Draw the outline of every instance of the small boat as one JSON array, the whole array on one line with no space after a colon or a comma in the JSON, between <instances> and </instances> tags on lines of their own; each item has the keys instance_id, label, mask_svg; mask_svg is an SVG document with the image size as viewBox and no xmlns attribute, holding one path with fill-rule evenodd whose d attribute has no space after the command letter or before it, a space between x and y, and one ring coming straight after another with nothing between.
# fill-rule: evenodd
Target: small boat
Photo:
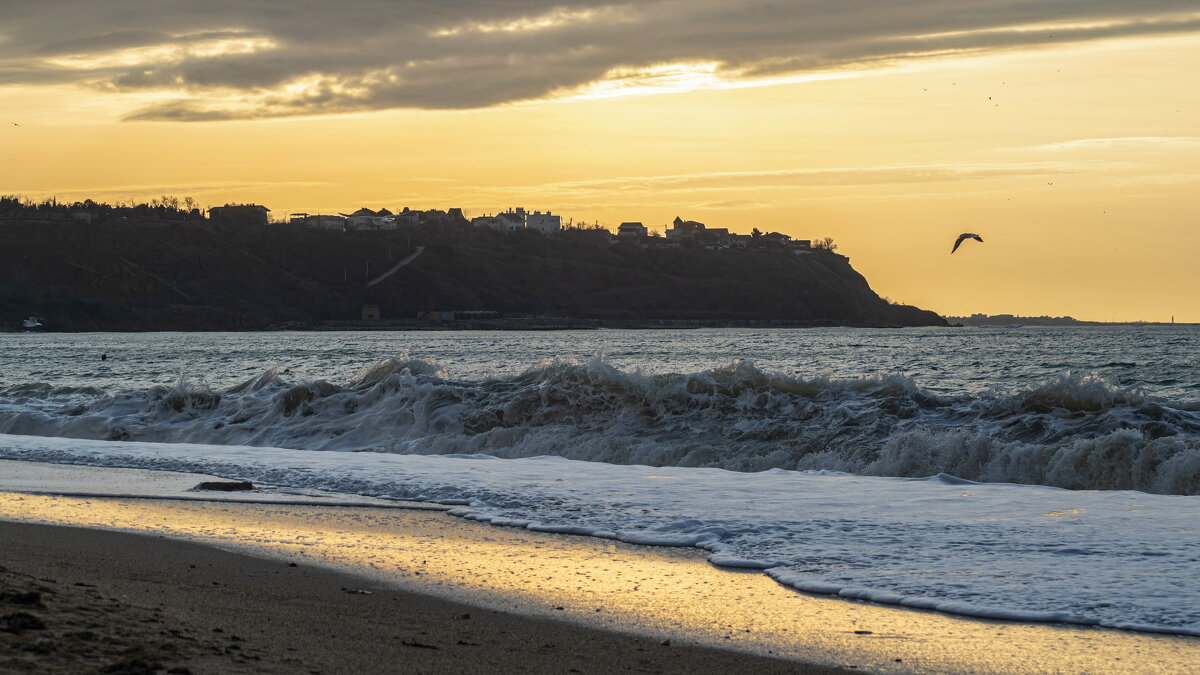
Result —
<instances>
[{"instance_id":1,"label":"small boat","mask_svg":"<svg viewBox=\"0 0 1200 675\"><path fill-rule=\"evenodd\" d=\"M43 326L41 317L32 316L22 321L22 326L26 329L31 329L38 328Z\"/></svg>"}]
</instances>

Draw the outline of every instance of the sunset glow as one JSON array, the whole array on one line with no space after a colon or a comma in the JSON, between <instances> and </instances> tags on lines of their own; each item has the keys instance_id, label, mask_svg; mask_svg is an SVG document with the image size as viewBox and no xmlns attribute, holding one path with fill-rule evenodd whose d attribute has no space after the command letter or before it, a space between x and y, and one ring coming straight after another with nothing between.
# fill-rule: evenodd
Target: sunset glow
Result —
<instances>
[{"instance_id":1,"label":"sunset glow","mask_svg":"<svg viewBox=\"0 0 1200 675\"><path fill-rule=\"evenodd\" d=\"M1200 15L1181 3L1162 0L1136 8L1098 1L1060 3L1041 12L997 0L994 20L983 11L943 16L940 3L913 3L906 13L863 6L824 14L751 3L737 13L716 2L561 6L535 2L510 11L490 3L399 3L395 16L375 16L368 3L292 12L273 21L224 1L182 17L131 0L120 3L140 24L122 25L117 11L64 2L6 21L0 44L0 104L5 112L0 192L38 198L123 200L172 194L212 206L236 201L266 204L278 218L295 211L335 213L366 207L462 208L478 216L521 204L612 227L634 219L660 231L677 215L746 234L753 228L807 238L831 236L881 295L944 313L1068 314L1094 320L1200 321L1196 196L1200 178L1200 89L1190 84L1200 69ZM988 245L948 256L955 235L980 232ZM71 7L89 17L64 31L47 27Z\"/></svg>"}]
</instances>

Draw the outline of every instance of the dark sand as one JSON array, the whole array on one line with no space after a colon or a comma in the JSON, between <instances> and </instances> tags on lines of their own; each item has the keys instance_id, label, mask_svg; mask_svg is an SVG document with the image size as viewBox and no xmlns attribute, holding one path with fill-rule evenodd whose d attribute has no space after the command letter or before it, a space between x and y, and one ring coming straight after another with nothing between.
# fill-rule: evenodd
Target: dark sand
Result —
<instances>
[{"instance_id":1,"label":"dark sand","mask_svg":"<svg viewBox=\"0 0 1200 675\"><path fill-rule=\"evenodd\" d=\"M207 546L150 536L96 530L0 522L0 673L470 673L599 673L622 672L675 673L821 673L854 672L596 630L556 621L476 608L437 598L401 591L326 569L231 553Z\"/></svg>"}]
</instances>

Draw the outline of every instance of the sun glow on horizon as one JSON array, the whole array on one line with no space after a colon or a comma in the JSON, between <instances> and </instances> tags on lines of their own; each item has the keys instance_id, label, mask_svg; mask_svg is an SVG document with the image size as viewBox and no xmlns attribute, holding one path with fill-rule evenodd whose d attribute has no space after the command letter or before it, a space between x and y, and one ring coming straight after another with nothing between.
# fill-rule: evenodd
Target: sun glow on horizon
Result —
<instances>
[{"instance_id":1,"label":"sun glow on horizon","mask_svg":"<svg viewBox=\"0 0 1200 675\"><path fill-rule=\"evenodd\" d=\"M469 110L338 110L324 95L368 96L375 83L402 76L382 68L357 79L304 75L270 90L217 92L209 102L214 111L261 112L275 105L292 106L289 116L250 120L119 122L120 110L172 103L178 94L167 88L113 92L63 85L0 87L0 102L15 125L4 130L6 161L0 168L0 193L59 198L147 199L173 193L216 205L227 201L264 203L276 214L349 212L359 207L463 208L477 215L521 204L612 227L631 219L660 230L677 215L744 233L756 228L804 238L831 236L881 295L948 314L993 313L1069 315L1089 319L1200 321L1200 300L1187 290L1200 285L1200 237L1192 223L1200 175L1200 90L1180 86L1180 76L1200 69L1200 33L1109 40L793 74L761 74L710 59L665 61L652 66L610 69L589 86L560 88L519 102ZM949 242L962 231L980 232L988 243L948 258ZM269 49L268 44L233 41L221 49Z\"/></svg>"}]
</instances>

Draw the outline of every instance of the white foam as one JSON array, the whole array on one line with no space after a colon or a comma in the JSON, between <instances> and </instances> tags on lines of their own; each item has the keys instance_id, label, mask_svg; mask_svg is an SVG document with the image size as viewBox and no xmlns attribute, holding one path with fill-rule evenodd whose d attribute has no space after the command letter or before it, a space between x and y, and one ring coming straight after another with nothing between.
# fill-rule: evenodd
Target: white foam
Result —
<instances>
[{"instance_id":1,"label":"white foam","mask_svg":"<svg viewBox=\"0 0 1200 675\"><path fill-rule=\"evenodd\" d=\"M1157 402L1140 388L1120 386L1088 373L1065 373L1016 391L949 396L932 394L904 375L888 374L838 379L827 376L804 377L763 370L744 360L694 373L652 375L622 371L600 357L586 362L549 360L516 376L454 381L438 363L406 357L383 360L337 386L322 379L288 384L275 367L222 392L182 378L174 384L109 397L85 390L11 386L0 399L0 433L92 439L255 445L304 449L517 458L550 455L605 463L716 467L741 471L781 469L833 470L884 476L925 476L942 472L979 481L1040 484L1077 489L1132 489L1175 494L1200 494L1200 415L1185 404Z\"/></svg>"},{"instance_id":2,"label":"white foam","mask_svg":"<svg viewBox=\"0 0 1200 675\"><path fill-rule=\"evenodd\" d=\"M969 483L945 475L919 480L776 470L747 474L705 468L622 466L547 457L500 461L490 458L320 452L261 447L88 441L0 435L0 457L200 472L240 479L385 497L467 502L450 513L500 525L609 537L632 543L697 546L713 552L713 563L763 567L773 579L801 590L991 618L1066 622L1200 635L1200 586L1194 574L1200 563L1200 499L1126 491L1093 492L1007 484Z\"/></svg>"}]
</instances>

